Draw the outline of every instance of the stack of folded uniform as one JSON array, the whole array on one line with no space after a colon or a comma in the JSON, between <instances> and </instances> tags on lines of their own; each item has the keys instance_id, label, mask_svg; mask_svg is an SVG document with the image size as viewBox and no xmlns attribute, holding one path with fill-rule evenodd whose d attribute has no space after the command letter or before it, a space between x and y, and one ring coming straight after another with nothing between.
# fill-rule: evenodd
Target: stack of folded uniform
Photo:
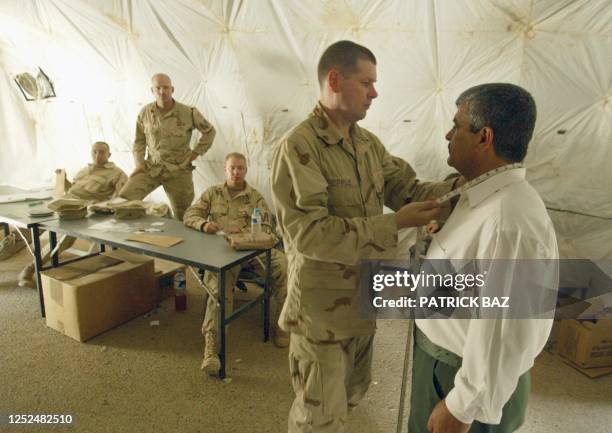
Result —
<instances>
[{"instance_id":1,"label":"stack of folded uniform","mask_svg":"<svg viewBox=\"0 0 612 433\"><path fill-rule=\"evenodd\" d=\"M87 206L89 202L85 200L69 198L59 198L48 203L47 207L57 213L60 219L66 220L84 219L87 215Z\"/></svg>"},{"instance_id":2,"label":"stack of folded uniform","mask_svg":"<svg viewBox=\"0 0 612 433\"><path fill-rule=\"evenodd\" d=\"M146 206L142 201L138 200L134 200L112 205L112 208L117 219L135 219L144 217L146 214Z\"/></svg>"},{"instance_id":3,"label":"stack of folded uniform","mask_svg":"<svg viewBox=\"0 0 612 433\"><path fill-rule=\"evenodd\" d=\"M99 203L95 203L89 206L88 209L91 213L92 212L100 214L112 214L113 212L113 208L107 203L109 202L103 202Z\"/></svg>"},{"instance_id":4,"label":"stack of folded uniform","mask_svg":"<svg viewBox=\"0 0 612 433\"><path fill-rule=\"evenodd\" d=\"M91 212L102 214L116 214L117 218L121 219L140 218L143 214L140 208L144 208L145 214L154 216L163 217L169 215L169 206L164 203L160 203L144 202L139 200L127 201L116 198L112 200L92 204L87 208ZM117 214L116 210L120 210L118 214Z\"/></svg>"}]
</instances>

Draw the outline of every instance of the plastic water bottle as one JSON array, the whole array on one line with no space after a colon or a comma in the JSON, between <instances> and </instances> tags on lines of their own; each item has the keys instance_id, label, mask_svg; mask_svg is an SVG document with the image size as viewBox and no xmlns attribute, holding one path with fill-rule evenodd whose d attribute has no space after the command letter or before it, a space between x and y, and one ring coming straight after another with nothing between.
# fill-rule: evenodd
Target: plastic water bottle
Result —
<instances>
[{"instance_id":1,"label":"plastic water bottle","mask_svg":"<svg viewBox=\"0 0 612 433\"><path fill-rule=\"evenodd\" d=\"M251 218L251 234L254 236L258 235L262 230L262 219L261 212L259 208L254 208L253 211Z\"/></svg>"},{"instance_id":2,"label":"plastic water bottle","mask_svg":"<svg viewBox=\"0 0 612 433\"><path fill-rule=\"evenodd\" d=\"M175 305L176 311L182 311L186 310L186 280L185 276L184 271L180 270L175 273L174 278Z\"/></svg>"}]
</instances>

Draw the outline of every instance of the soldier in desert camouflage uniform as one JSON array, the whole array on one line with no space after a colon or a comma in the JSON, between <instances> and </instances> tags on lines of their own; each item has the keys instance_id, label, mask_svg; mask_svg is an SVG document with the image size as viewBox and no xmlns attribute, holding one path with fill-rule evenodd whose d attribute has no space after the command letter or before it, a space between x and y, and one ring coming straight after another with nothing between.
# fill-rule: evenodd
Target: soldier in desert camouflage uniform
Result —
<instances>
[{"instance_id":1,"label":"soldier in desert camouflage uniform","mask_svg":"<svg viewBox=\"0 0 612 433\"><path fill-rule=\"evenodd\" d=\"M104 201L116 197L127 181L127 175L118 167L113 163L108 161L111 154L109 145L105 142L97 142L92 145L91 152L93 163L82 169L77 174L73 183L67 182L68 191L65 196L67 198L74 198L96 202ZM30 263L20 272L18 285L23 287L28 286L33 287L33 277L35 270L34 263ZM64 251L72 246L77 239L70 236L65 236L59 246L58 252ZM50 258L50 251L47 245L43 251L43 255L42 260L43 264Z\"/></svg>"},{"instance_id":2,"label":"soldier in desert camouflage uniform","mask_svg":"<svg viewBox=\"0 0 612 433\"><path fill-rule=\"evenodd\" d=\"M320 101L311 115L283 138L274 156L271 177L273 197L288 259L288 294L279 321L281 328L291 333L289 363L293 386L296 396L289 414L289 432L343 432L348 412L361 400L369 386L375 321L360 319L359 264L362 259L395 257L398 228L422 225L438 215L440 209L435 202L417 202L441 195L451 189L452 183L421 183L416 179L414 170L404 161L389 154L376 136L358 125L375 97L376 59L369 49L348 41L341 41L330 46L320 58L318 72L321 89ZM383 215L383 204L397 212Z\"/></svg>"},{"instance_id":3,"label":"soldier in desert camouflage uniform","mask_svg":"<svg viewBox=\"0 0 612 433\"><path fill-rule=\"evenodd\" d=\"M151 90L157 100L145 106L138 115L133 153L136 167L120 196L130 200L141 200L158 187L162 185L170 201L175 218L182 220L185 210L192 203L194 196L192 173L194 167L191 163L211 147L215 134L215 129L196 108L179 103L172 98L174 88L169 77L164 74L157 74L152 77ZM189 147L193 129L199 129L201 138L193 150Z\"/></svg>"},{"instance_id":4,"label":"soldier in desert camouflage uniform","mask_svg":"<svg viewBox=\"0 0 612 433\"><path fill-rule=\"evenodd\" d=\"M262 217L262 230L270 233L272 229L269 210L264 198L259 192L246 183L245 178L247 168L245 156L239 153L231 153L226 157L225 166L226 183L208 188L195 203L185 212L184 223L191 228L211 234L221 230L227 233L249 232L250 228L250 219L254 208L260 208ZM205 337L204 357L201 368L210 374L216 374L221 366L217 353L217 339L219 308L215 298L209 296L202 331ZM286 295L287 278L286 273L287 264L285 255L277 249L273 249L271 258L273 287L271 303L272 319L276 322ZM230 314L232 310L233 292L241 267L237 266L225 272L225 287L226 313ZM281 329L273 329L273 341L277 347L287 347L289 343L287 335ZM210 292L217 295L218 287L217 277L215 273L206 272L204 282ZM265 269L256 258L246 266L254 266L257 273L264 277Z\"/></svg>"}]
</instances>

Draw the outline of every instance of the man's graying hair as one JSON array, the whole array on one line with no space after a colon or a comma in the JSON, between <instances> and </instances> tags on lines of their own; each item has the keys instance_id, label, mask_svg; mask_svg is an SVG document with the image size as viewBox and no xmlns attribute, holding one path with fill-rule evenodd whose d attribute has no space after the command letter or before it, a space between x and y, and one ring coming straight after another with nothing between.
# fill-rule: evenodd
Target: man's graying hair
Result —
<instances>
[{"instance_id":1,"label":"man's graying hair","mask_svg":"<svg viewBox=\"0 0 612 433\"><path fill-rule=\"evenodd\" d=\"M536 107L534 99L529 92L519 86L507 83L491 83L475 86L465 91L456 99L456 105L466 104L468 116L470 120L470 131L476 133L484 127L491 127L494 132L494 148L497 156L511 162L522 162L527 152L528 144L532 137L536 119Z\"/></svg>"}]
</instances>

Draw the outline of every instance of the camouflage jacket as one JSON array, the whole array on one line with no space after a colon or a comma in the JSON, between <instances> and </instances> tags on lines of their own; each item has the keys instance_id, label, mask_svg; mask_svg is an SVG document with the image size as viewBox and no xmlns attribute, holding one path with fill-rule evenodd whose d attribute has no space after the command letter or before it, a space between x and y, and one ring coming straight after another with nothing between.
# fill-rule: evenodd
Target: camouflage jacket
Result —
<instances>
[{"instance_id":1,"label":"camouflage jacket","mask_svg":"<svg viewBox=\"0 0 612 433\"><path fill-rule=\"evenodd\" d=\"M259 192L247 184L245 188L232 198L225 183L208 188L192 206L188 208L184 215L183 221L188 226L202 231L204 223L211 221L217 223L221 229L230 227L240 229L244 232L250 230L250 219L254 208L260 208L262 216L262 230L270 233L270 214L268 206L263 197Z\"/></svg>"},{"instance_id":2,"label":"camouflage jacket","mask_svg":"<svg viewBox=\"0 0 612 433\"><path fill-rule=\"evenodd\" d=\"M128 177L121 169L111 162L107 162L103 167L98 167L93 164L90 164L78 172L73 182L67 191L67 196L90 201L98 202L108 200L117 196L120 191L127 181Z\"/></svg>"},{"instance_id":3,"label":"camouflage jacket","mask_svg":"<svg viewBox=\"0 0 612 433\"><path fill-rule=\"evenodd\" d=\"M345 140L319 104L312 114L283 138L274 155L271 176L273 198L289 264L288 275L288 294L279 322L283 329L301 334L315 341L326 343L374 332L374 321L360 319L359 264L362 259L395 258L398 228L393 214L383 214L383 205L397 210L407 202L418 201L442 195L451 189L453 181L437 183L420 183L410 165L401 159L390 155L375 135L356 124L350 128L351 140Z\"/></svg>"},{"instance_id":4,"label":"camouflage jacket","mask_svg":"<svg viewBox=\"0 0 612 433\"><path fill-rule=\"evenodd\" d=\"M175 101L175 106L162 116L155 102L146 105L138 115L133 153L137 164L145 164L145 153L147 157L146 165L152 176L158 176L164 167L171 172L183 168L188 168L191 153L190 142L193 129L198 129L202 134L200 140L193 150L200 155L204 154L211 146L215 135L215 129L202 115L196 108L185 105Z\"/></svg>"}]
</instances>

